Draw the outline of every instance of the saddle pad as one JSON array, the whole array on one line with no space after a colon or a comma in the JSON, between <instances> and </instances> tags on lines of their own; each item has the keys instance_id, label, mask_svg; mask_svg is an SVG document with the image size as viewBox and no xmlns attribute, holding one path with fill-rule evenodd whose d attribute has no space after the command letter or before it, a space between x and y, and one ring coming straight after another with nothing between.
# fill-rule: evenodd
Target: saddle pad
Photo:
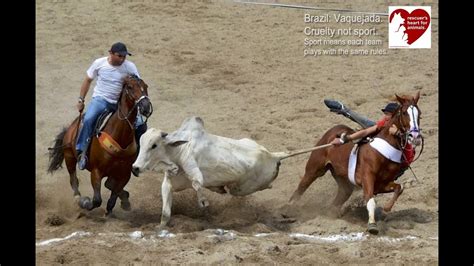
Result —
<instances>
[{"instance_id":1,"label":"saddle pad","mask_svg":"<svg viewBox=\"0 0 474 266\"><path fill-rule=\"evenodd\" d=\"M104 128L108 121L111 117L113 113L113 112L106 110L101 114L97 120L94 131L96 136L100 136L99 135Z\"/></svg>"},{"instance_id":2,"label":"saddle pad","mask_svg":"<svg viewBox=\"0 0 474 266\"><path fill-rule=\"evenodd\" d=\"M113 156L118 157L124 157L129 156L136 153L136 143L134 139L132 141L125 149L122 149L120 145L108 134L105 132L101 132L101 133L98 139L101 145L107 152Z\"/></svg>"},{"instance_id":3,"label":"saddle pad","mask_svg":"<svg viewBox=\"0 0 474 266\"><path fill-rule=\"evenodd\" d=\"M350 153L348 167L348 175L349 179L352 184L357 186L356 182L355 181L355 173L357 162L357 155L359 150L359 146L357 143L352 149Z\"/></svg>"},{"instance_id":4,"label":"saddle pad","mask_svg":"<svg viewBox=\"0 0 474 266\"><path fill-rule=\"evenodd\" d=\"M401 161L402 151L399 150L390 145L388 142L383 139L379 138L374 138L374 139L371 143L370 141L370 146L375 149L379 152L386 158L392 161L397 163L401 163Z\"/></svg>"}]
</instances>

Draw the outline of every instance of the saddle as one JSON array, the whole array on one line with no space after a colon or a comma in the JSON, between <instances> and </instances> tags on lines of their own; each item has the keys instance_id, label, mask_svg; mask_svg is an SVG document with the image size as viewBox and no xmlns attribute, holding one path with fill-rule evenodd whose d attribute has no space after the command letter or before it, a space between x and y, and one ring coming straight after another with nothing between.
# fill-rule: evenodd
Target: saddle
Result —
<instances>
[{"instance_id":1,"label":"saddle","mask_svg":"<svg viewBox=\"0 0 474 266\"><path fill-rule=\"evenodd\" d=\"M104 112L100 114L95 125L93 132L93 136L96 136L98 139L102 129L104 128L107 122L112 115L114 111L106 110ZM92 142L91 140L87 141L86 142L86 146L84 152L83 150L83 154L85 154L89 157L90 156L89 152L90 146ZM79 133L82 128L82 122L80 126L81 127L78 132ZM92 136L91 136L87 138L90 139ZM81 115L84 116L84 115L85 114Z\"/></svg>"},{"instance_id":2,"label":"saddle","mask_svg":"<svg viewBox=\"0 0 474 266\"><path fill-rule=\"evenodd\" d=\"M94 128L94 135L98 137L99 137L100 134L102 129L103 129L112 115L113 113L113 111L107 110L100 114L97 120L96 124Z\"/></svg>"},{"instance_id":3,"label":"saddle","mask_svg":"<svg viewBox=\"0 0 474 266\"><path fill-rule=\"evenodd\" d=\"M115 157L125 157L136 153L137 149L136 141L134 140L131 144L124 148L123 148L107 133L102 131L110 118L114 112L109 110L106 110L101 114L97 120L96 125L94 129L94 134L97 138L102 147L111 155Z\"/></svg>"}]
</instances>

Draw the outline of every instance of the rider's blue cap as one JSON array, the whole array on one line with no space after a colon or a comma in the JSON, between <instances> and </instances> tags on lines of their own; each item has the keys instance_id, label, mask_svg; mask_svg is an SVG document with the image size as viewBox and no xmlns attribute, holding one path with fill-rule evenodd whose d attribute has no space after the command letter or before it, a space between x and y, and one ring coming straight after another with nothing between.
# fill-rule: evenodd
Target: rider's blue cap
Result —
<instances>
[{"instance_id":1,"label":"rider's blue cap","mask_svg":"<svg viewBox=\"0 0 474 266\"><path fill-rule=\"evenodd\" d=\"M118 42L113 44L110 50L110 52L115 53L117 53L123 56L128 55L130 55L131 57L132 54L128 52L128 51L125 44L121 43L122 42Z\"/></svg>"},{"instance_id":2,"label":"rider's blue cap","mask_svg":"<svg viewBox=\"0 0 474 266\"><path fill-rule=\"evenodd\" d=\"M381 109L383 113L384 112L393 113L399 108L399 104L393 102L388 104L384 107L386 108Z\"/></svg>"}]
</instances>

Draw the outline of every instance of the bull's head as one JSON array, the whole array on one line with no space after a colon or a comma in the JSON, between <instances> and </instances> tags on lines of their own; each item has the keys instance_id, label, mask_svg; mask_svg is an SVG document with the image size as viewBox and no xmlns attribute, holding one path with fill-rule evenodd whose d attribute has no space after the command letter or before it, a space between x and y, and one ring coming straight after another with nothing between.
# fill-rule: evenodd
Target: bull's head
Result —
<instances>
[{"instance_id":1,"label":"bull's head","mask_svg":"<svg viewBox=\"0 0 474 266\"><path fill-rule=\"evenodd\" d=\"M177 147L187 142L182 140L174 140L169 137L168 134L160 130L154 128L150 128L140 137L140 150L137 158L132 166L132 171L134 175L139 176L139 173L148 170L164 170L176 176L180 167L173 162L173 156L176 152L173 150Z\"/></svg>"}]
</instances>

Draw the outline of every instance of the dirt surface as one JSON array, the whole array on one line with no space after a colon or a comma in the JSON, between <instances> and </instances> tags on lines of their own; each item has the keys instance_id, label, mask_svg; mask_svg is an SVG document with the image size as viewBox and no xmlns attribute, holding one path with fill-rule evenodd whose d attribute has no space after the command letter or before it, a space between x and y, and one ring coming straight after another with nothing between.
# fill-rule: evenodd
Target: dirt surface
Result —
<instances>
[{"instance_id":1,"label":"dirt surface","mask_svg":"<svg viewBox=\"0 0 474 266\"><path fill-rule=\"evenodd\" d=\"M432 49L387 49L387 22L370 24L385 42L379 48L386 49L387 55L304 57L304 13L319 15L338 13L242 4L226 1L36 1L36 261L38 265L62 264L249 263L307 264L330 263L342 264L409 263L438 264L438 20L432 20ZM356 124L343 117L330 112L323 104L323 98L339 99L351 108L375 120L381 115L380 110L395 93L412 95L421 90L419 106L422 111L421 125L425 139L424 153L412 166L420 183L413 182L413 176L408 170L398 181L407 187L390 213L377 215L380 234L375 236L366 233L367 213L360 190L355 192L344 206L343 217L337 217L330 204L336 193L337 185L329 173L317 180L295 205L287 204L303 173L309 153L284 160L272 188L241 198L205 191L211 204L206 210L198 209L195 192L188 190L174 194L171 221L167 231L157 230L161 213L161 174L151 172L132 178L126 187L131 195L132 210L127 212L116 206L112 217L103 217L109 190L102 188L103 205L90 212L81 210L75 205L67 171L64 167L52 175L46 172L48 161L47 148L52 146L55 136L77 116L76 103L84 73L94 59L107 55L110 45L117 41L126 43L143 79L149 84L149 92L155 110L148 122L149 126L172 132L190 115L200 115L210 133L233 138L250 137L271 151L289 151L311 147L330 127L341 123L357 128ZM360 0L343 3L336 1L295 1L291 3L333 8L387 12L387 1ZM92 196L89 171L79 171L81 195ZM432 5L432 16L438 15L438 1L423 1L424 5ZM378 207L383 205L391 195L377 195ZM335 28L350 27L333 21L323 26ZM422 3L398 1L392 5L418 4ZM90 101L92 87L85 102Z\"/></svg>"}]
</instances>

